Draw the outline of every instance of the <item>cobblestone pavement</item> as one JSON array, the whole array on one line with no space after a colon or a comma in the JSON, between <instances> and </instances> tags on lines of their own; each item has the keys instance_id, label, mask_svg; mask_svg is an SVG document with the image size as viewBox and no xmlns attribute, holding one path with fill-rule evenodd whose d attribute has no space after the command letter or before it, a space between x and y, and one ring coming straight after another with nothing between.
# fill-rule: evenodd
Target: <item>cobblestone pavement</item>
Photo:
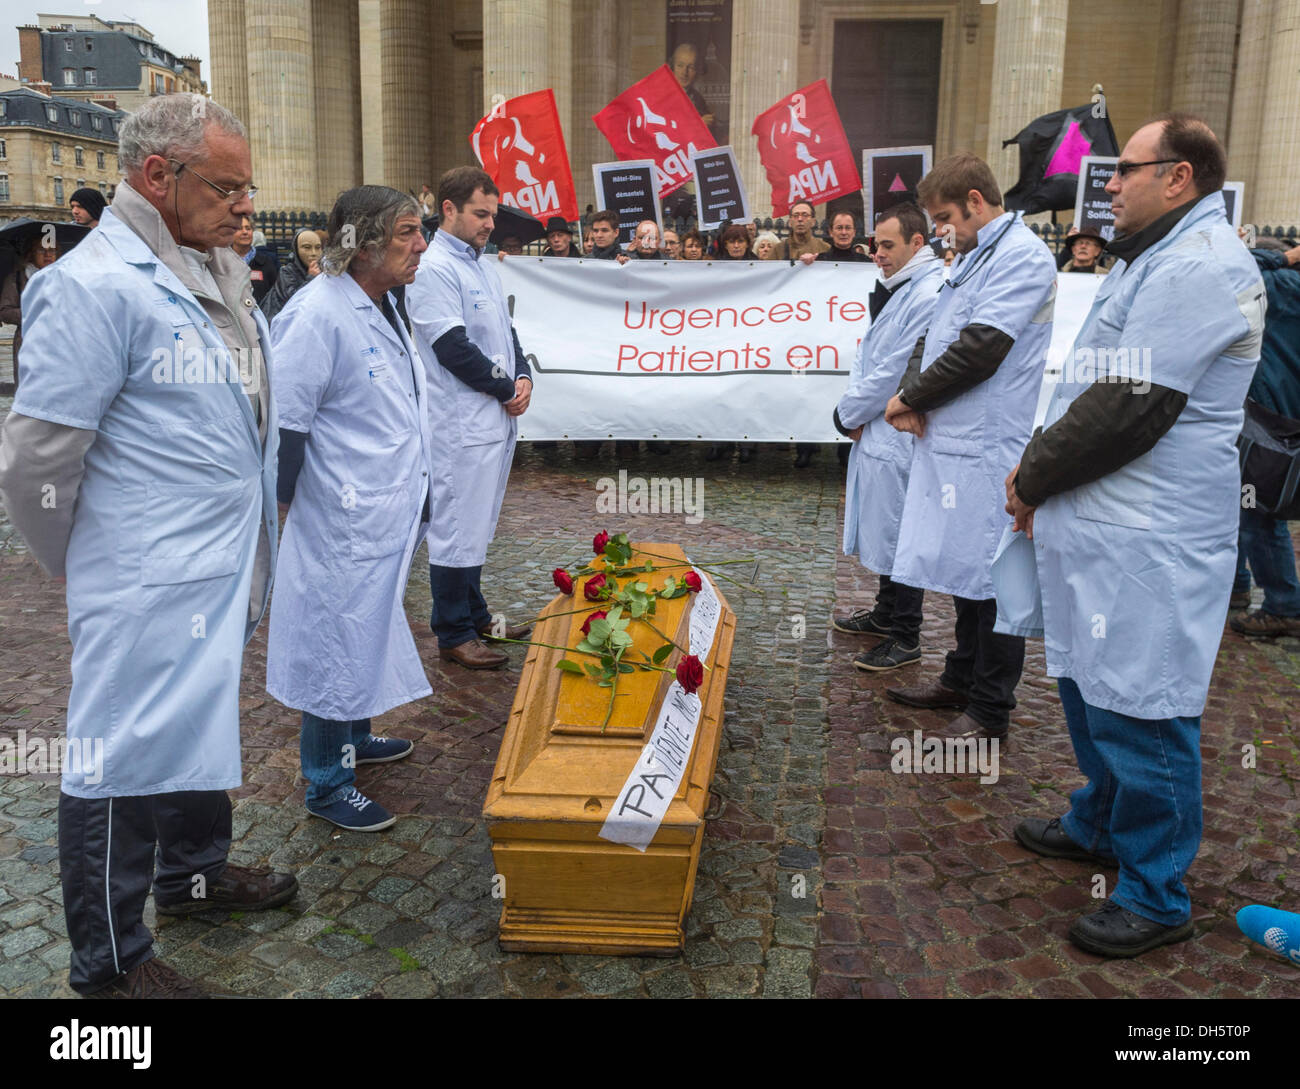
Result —
<instances>
[{"instance_id":1,"label":"cobblestone pavement","mask_svg":"<svg viewBox=\"0 0 1300 1089\"><path fill-rule=\"evenodd\" d=\"M763 447L753 464L705 462L702 446L676 445L671 453L576 465L564 444L557 453L521 452L483 581L491 605L515 619L532 613L550 598L550 569L578 558L595 528L626 529L638 540L678 540L698 560L730 553L759 557L762 595L723 586L740 619L715 789L684 956L667 959L509 954L497 948L490 843L479 815L524 651L513 647L508 671L473 674L441 663L427 631L428 587L422 557L414 565L406 601L435 695L377 719L377 731L417 742L412 759L358 771L358 787L401 815L382 835L343 833L306 813L298 770L298 717L264 694L264 626L246 655L242 701L245 785L236 792L234 862L294 869L302 889L290 906L271 912L155 920L158 953L214 990L250 996L644 996L1213 995L1300 996L1300 971L1253 947L1237 933L1231 917L1246 902L1300 905L1295 703L1300 674L1300 640L1253 644L1226 633L1204 732L1206 835L1190 878L1198 923L1196 940L1126 963L1108 963L1073 950L1063 938L1070 919L1090 903L1091 872L1081 865L1041 860L1013 844L1009 834L1020 815L1055 815L1078 780L1053 685L1042 678L1041 646L1031 643L1014 733L996 784L981 785L975 775L893 774L889 746L896 730L936 730L943 718L890 705L882 690L896 678L870 678L850 668L856 640L829 632L830 610L869 603L874 581L838 552L843 475L827 450L808 471L794 471L786 447ZM0 994L65 996L68 955L56 862L57 782L47 777L0 778ZM57 736L67 705L69 655L63 602L0 521L0 735ZM705 479L704 521L692 527L677 516L606 516L596 513L596 479L620 468L644 475L690 475ZM907 676L936 668L951 637L951 603L928 601L924 663ZM1244 743L1258 746L1258 768L1241 769Z\"/></svg>"}]
</instances>

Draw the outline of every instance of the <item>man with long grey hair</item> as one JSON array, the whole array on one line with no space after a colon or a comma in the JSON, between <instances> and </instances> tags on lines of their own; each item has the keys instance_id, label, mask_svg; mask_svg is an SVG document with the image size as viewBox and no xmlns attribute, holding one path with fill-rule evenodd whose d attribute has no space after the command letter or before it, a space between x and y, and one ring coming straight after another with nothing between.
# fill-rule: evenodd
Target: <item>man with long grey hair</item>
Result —
<instances>
[{"instance_id":1,"label":"man with long grey hair","mask_svg":"<svg viewBox=\"0 0 1300 1089\"><path fill-rule=\"evenodd\" d=\"M247 266L228 247L252 206L251 157L243 127L232 114L202 96L185 94L153 98L122 124L118 152L125 176L98 227L69 255L34 277L24 296L23 381L0 443L0 498L47 574L65 584L73 675L67 715L68 750L59 803L59 861L75 991L117 997L198 997L196 986L153 958L152 937L142 918L151 882L160 915L220 907L248 911L276 906L291 898L298 884L292 876L228 865L233 812L226 790L240 785L239 694L242 651L266 608L276 548L276 413L262 361L270 333L253 302Z\"/></svg>"},{"instance_id":2,"label":"man with long grey hair","mask_svg":"<svg viewBox=\"0 0 1300 1089\"><path fill-rule=\"evenodd\" d=\"M302 712L301 756L309 812L354 831L380 831L397 819L354 787L355 769L359 764L391 762L411 754L412 741L371 734L371 717L431 693L402 605L410 562L429 522L429 430L424 371L388 291L413 280L425 248L418 203L408 195L383 186L363 186L341 193L329 217L322 273L295 294L274 321L272 335L281 434L278 500L287 512L268 638L267 689L277 700Z\"/></svg>"}]
</instances>

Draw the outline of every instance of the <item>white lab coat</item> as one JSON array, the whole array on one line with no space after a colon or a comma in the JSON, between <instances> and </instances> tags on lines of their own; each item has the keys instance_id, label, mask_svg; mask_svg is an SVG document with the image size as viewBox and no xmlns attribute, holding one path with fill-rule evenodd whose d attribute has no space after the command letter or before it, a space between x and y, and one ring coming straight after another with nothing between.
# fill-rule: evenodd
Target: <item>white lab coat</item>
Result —
<instances>
[{"instance_id":1,"label":"white lab coat","mask_svg":"<svg viewBox=\"0 0 1300 1089\"><path fill-rule=\"evenodd\" d=\"M296 293L272 324L281 427L308 434L304 460L286 521L268 633L267 691L282 703L329 720L344 721L371 717L431 693L402 604L411 560L424 530L422 514L429 491L429 443L424 374L404 328L398 334L350 274L321 275Z\"/></svg>"},{"instance_id":2,"label":"white lab coat","mask_svg":"<svg viewBox=\"0 0 1300 1089\"><path fill-rule=\"evenodd\" d=\"M221 337L197 299L135 233L107 209L97 229L70 253L32 279L24 293L23 379L13 407L20 414L98 433L87 454L66 559L68 612L73 681L67 716L68 741L103 745L104 768L86 770L69 761L61 789L74 797L94 798L233 788L241 784L238 702L242 652L266 605L249 599L259 538L265 536L273 566L276 546L275 466L278 441L274 402L268 402L267 437L263 448L252 407ZM250 303L265 356L269 341L264 320Z\"/></svg>"},{"instance_id":3,"label":"white lab coat","mask_svg":"<svg viewBox=\"0 0 1300 1089\"><path fill-rule=\"evenodd\" d=\"M976 600L994 598L989 570L1005 524L1005 478L1017 461L1029 437L1051 337L1057 268L1049 250L1016 216L1006 212L979 230L976 248L956 261L933 314L921 364L922 372L952 344L968 324L983 324L1001 330L1016 342L993 376L926 414L925 436L915 440L892 577L906 585Z\"/></svg>"},{"instance_id":4,"label":"white lab coat","mask_svg":"<svg viewBox=\"0 0 1300 1089\"><path fill-rule=\"evenodd\" d=\"M1120 261L1105 278L1075 343L1075 350L1121 348L1150 352L1134 369L1140 379L1148 362L1150 382L1188 393L1188 402L1172 428L1149 451L1103 478L1046 500L1035 513L1034 538L1042 598L1047 674L1074 680L1087 704L1146 720L1202 714L1231 593L1241 498L1236 439L1242 425L1244 400L1259 357L1266 298L1257 267L1226 218L1221 193L1206 195L1164 238L1138 256L1131 267ZM1045 428L1061 418L1091 382L1068 366L1048 405Z\"/></svg>"},{"instance_id":5,"label":"white lab coat","mask_svg":"<svg viewBox=\"0 0 1300 1089\"><path fill-rule=\"evenodd\" d=\"M884 409L898 389L911 352L929 325L943 280L943 263L935 258L918 266L914 274L898 286L861 341L851 372L849 386L837 405L841 423L850 430L861 425L864 433L851 449L846 485L843 549L847 554L857 553L863 566L877 573L891 576L912 453L912 436L884 422Z\"/></svg>"},{"instance_id":6,"label":"white lab coat","mask_svg":"<svg viewBox=\"0 0 1300 1089\"><path fill-rule=\"evenodd\" d=\"M473 390L439 363L431 345L452 328L464 326L470 341L511 379L515 377L514 343L510 315L493 255L477 256L469 246L439 228L423 255L414 282L406 291L406 304L428 380L433 466L432 515L427 541L430 564L452 567L482 566L502 506L516 440L517 424L496 397Z\"/></svg>"}]
</instances>

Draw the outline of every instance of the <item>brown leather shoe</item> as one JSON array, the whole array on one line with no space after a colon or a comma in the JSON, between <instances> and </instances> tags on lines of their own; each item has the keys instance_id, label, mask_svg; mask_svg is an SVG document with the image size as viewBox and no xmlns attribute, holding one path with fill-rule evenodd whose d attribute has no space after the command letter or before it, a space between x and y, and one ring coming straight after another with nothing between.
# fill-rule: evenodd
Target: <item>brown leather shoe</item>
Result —
<instances>
[{"instance_id":1,"label":"brown leather shoe","mask_svg":"<svg viewBox=\"0 0 1300 1089\"><path fill-rule=\"evenodd\" d=\"M1267 613L1261 608L1243 613L1231 618L1228 623L1231 629L1249 637L1270 638L1281 636L1300 635L1300 617L1285 617Z\"/></svg>"},{"instance_id":2,"label":"brown leather shoe","mask_svg":"<svg viewBox=\"0 0 1300 1089\"><path fill-rule=\"evenodd\" d=\"M478 629L478 634L484 639L490 642L496 641L498 637L508 640L526 640L533 630L533 624L512 626L507 624L501 637L493 636L493 623L489 623Z\"/></svg>"},{"instance_id":3,"label":"brown leather shoe","mask_svg":"<svg viewBox=\"0 0 1300 1089\"><path fill-rule=\"evenodd\" d=\"M439 656L442 660L455 662L469 669L482 670L499 668L508 662L508 656L503 652L489 648L477 640L471 640L451 648L439 648Z\"/></svg>"},{"instance_id":4,"label":"brown leather shoe","mask_svg":"<svg viewBox=\"0 0 1300 1089\"><path fill-rule=\"evenodd\" d=\"M930 709L949 708L964 710L969 701L966 695L943 685L936 680L907 688L888 688L885 693L895 701L906 705Z\"/></svg>"},{"instance_id":5,"label":"brown leather shoe","mask_svg":"<svg viewBox=\"0 0 1300 1089\"><path fill-rule=\"evenodd\" d=\"M206 883L206 894L201 897L188 897L171 905L155 900L158 913L164 915L182 915L204 910L221 909L244 911L264 910L280 906L292 898L298 889L297 878L290 874L278 873L264 867L248 868L233 865L228 863L218 878Z\"/></svg>"},{"instance_id":6,"label":"brown leather shoe","mask_svg":"<svg viewBox=\"0 0 1300 1089\"><path fill-rule=\"evenodd\" d=\"M1007 737L1008 727L1004 726L995 728L986 726L980 723L964 711L961 715L949 722L941 732L942 736L949 737L963 738L972 737L977 738L981 737L1003 739Z\"/></svg>"},{"instance_id":7,"label":"brown leather shoe","mask_svg":"<svg viewBox=\"0 0 1300 1089\"><path fill-rule=\"evenodd\" d=\"M121 975L104 987L84 997L98 999L202 999L210 997L192 980L183 976L158 959L152 958Z\"/></svg>"}]
</instances>

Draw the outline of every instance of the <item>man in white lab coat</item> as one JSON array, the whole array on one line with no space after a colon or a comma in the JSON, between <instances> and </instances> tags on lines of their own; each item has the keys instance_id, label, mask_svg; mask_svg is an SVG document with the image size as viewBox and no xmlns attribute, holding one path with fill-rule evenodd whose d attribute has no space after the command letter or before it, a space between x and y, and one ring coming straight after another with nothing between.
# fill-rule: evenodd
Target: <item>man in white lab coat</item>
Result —
<instances>
[{"instance_id":1,"label":"man in white lab coat","mask_svg":"<svg viewBox=\"0 0 1300 1089\"><path fill-rule=\"evenodd\" d=\"M155 959L143 912L151 881L159 914L223 907L245 911L276 906L293 897L295 878L226 863L233 827L227 790L240 785L239 694L242 651L265 610L276 547L274 486L278 432L262 355L268 332L253 299L247 266L228 248L252 204L250 151L242 125L232 114L199 95L154 97L121 125L119 154L125 178L96 230L71 253L33 278L24 295L23 382L5 427L0 455L0 489L7 512L49 575L65 580L73 676L67 716L68 748L79 757L64 767L59 807L59 861L75 991L115 997L197 997L197 987Z\"/></svg>"},{"instance_id":2,"label":"man in white lab coat","mask_svg":"<svg viewBox=\"0 0 1300 1089\"><path fill-rule=\"evenodd\" d=\"M879 574L880 587L874 608L832 620L836 629L850 634L886 636L877 646L855 657L855 667L872 673L901 668L921 659L919 639L924 591L894 582L891 578L912 453L913 435L890 426L884 419L884 409L899 387L914 346L928 328L943 280L943 266L926 241L928 226L921 210L908 202L886 210L875 224L877 258L883 277L868 300L872 321L854 362L849 386L836 407L834 421L841 432L854 441L847 474L843 544L845 553L856 553L863 565Z\"/></svg>"},{"instance_id":3,"label":"man in white lab coat","mask_svg":"<svg viewBox=\"0 0 1300 1089\"><path fill-rule=\"evenodd\" d=\"M301 755L308 811L352 831L378 831L395 823L396 817L354 788L355 766L404 759L414 748L410 740L378 737L371 733L371 717L431 693L402 605L410 564L427 524L429 509L429 442L424 373L389 291L412 280L425 248L416 200L384 186L363 186L342 192L330 213L323 273L297 293L271 323L281 430L278 500L287 513L268 634L267 690L282 703L302 711Z\"/></svg>"},{"instance_id":4,"label":"man in white lab coat","mask_svg":"<svg viewBox=\"0 0 1300 1089\"><path fill-rule=\"evenodd\" d=\"M998 507L1005 477L1029 437L1051 336L1057 270L1050 252L1019 217L1003 210L1000 190L987 163L964 153L941 161L919 184L918 194L941 235L950 236L959 255L943 288L926 337L917 344L900 390L886 407L885 420L916 436L892 578L900 584L953 595L956 612L956 646L937 681L886 691L896 701L920 707L963 709L946 730L951 736L1005 736L1025 655L1023 638L994 632L996 605L989 571L1005 522Z\"/></svg>"},{"instance_id":5,"label":"man in white lab coat","mask_svg":"<svg viewBox=\"0 0 1300 1089\"><path fill-rule=\"evenodd\" d=\"M474 167L456 167L442 175L439 184L440 223L405 298L428 379L433 478L431 524L427 539L433 602L431 626L438 639L440 657L471 669L499 668L508 660L505 654L482 643L483 638L523 639L532 628L508 625L504 617L491 615L480 589L481 571L502 504L516 441L517 420L528 408L532 387L531 372L516 335L494 260L480 259L495 222L499 193L488 174Z\"/></svg>"},{"instance_id":6,"label":"man in white lab coat","mask_svg":"<svg viewBox=\"0 0 1300 1089\"><path fill-rule=\"evenodd\" d=\"M1125 145L1109 185L1118 236L1106 248L1119 259L1098 293L1065 364L1043 422L1005 482L1006 510L1033 539L1048 675L1057 677L1075 757L1087 780L1061 818L1024 820L1015 830L1019 842L1042 855L1120 867L1107 904L1073 922L1068 936L1079 947L1101 956L1128 957L1191 936L1191 901L1183 879L1198 850L1202 825L1200 722L1227 612L1233 579L1241 481L1235 442L1243 422L1243 404L1260 355L1265 309L1264 287L1256 265L1227 220L1222 192L1227 157L1208 125L1186 114L1170 114L1140 128Z\"/></svg>"}]
</instances>

